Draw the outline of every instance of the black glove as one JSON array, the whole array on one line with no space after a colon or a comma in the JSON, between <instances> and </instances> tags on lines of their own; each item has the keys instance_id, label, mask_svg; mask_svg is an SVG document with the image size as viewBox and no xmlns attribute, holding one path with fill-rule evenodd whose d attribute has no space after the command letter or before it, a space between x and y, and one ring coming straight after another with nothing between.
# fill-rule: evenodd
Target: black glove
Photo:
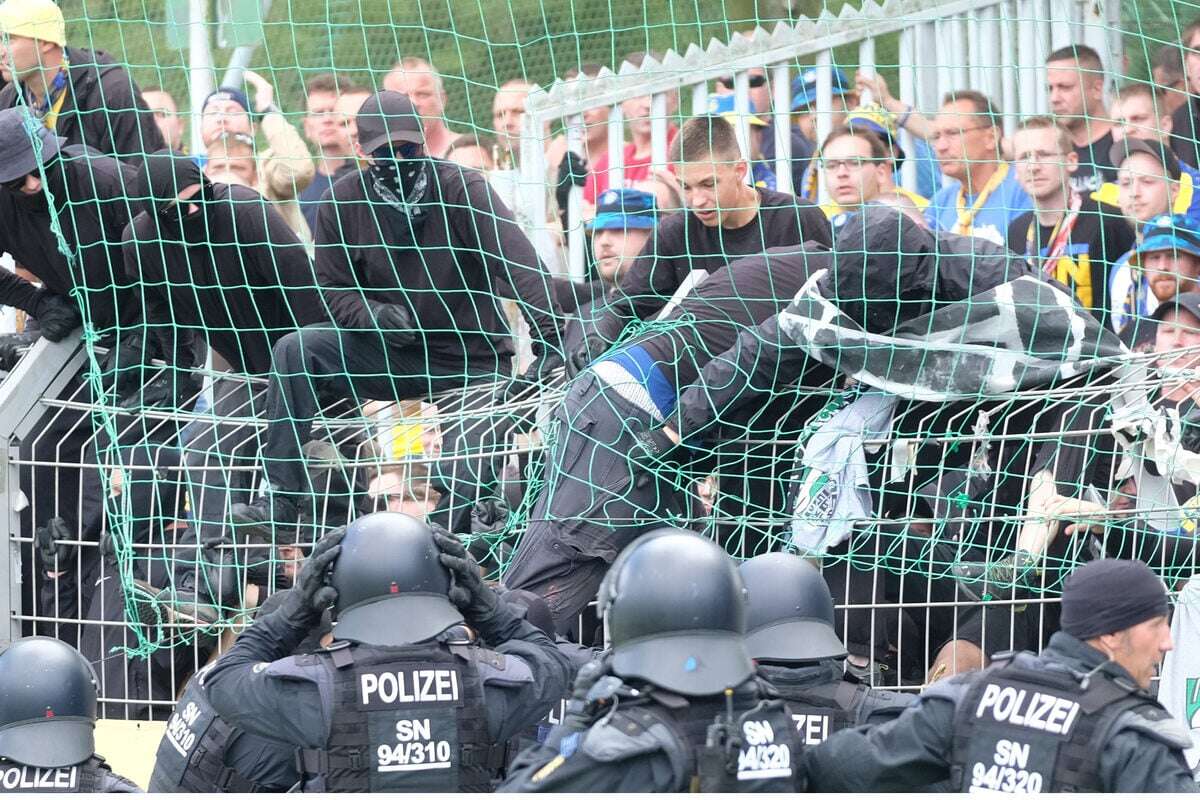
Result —
<instances>
[{"instance_id":1,"label":"black glove","mask_svg":"<svg viewBox=\"0 0 1200 800\"><path fill-rule=\"evenodd\" d=\"M341 544L347 529L343 526L329 532L318 541L296 579L290 594L280 607L280 611L296 622L303 624L310 624L320 618L324 611L332 606L337 600L337 592L328 582L328 574L341 551Z\"/></svg>"},{"instance_id":2,"label":"black glove","mask_svg":"<svg viewBox=\"0 0 1200 800\"><path fill-rule=\"evenodd\" d=\"M581 667L575 678L571 694L565 705L565 713L561 722L562 727L577 730L584 730L590 727L593 717L591 710L594 700L589 696L597 682L610 674L610 654L606 653Z\"/></svg>"},{"instance_id":3,"label":"black glove","mask_svg":"<svg viewBox=\"0 0 1200 800\"><path fill-rule=\"evenodd\" d=\"M0 371L9 372L13 370L23 355L25 349L32 345L39 337L41 333L30 331L0 335Z\"/></svg>"},{"instance_id":4,"label":"black glove","mask_svg":"<svg viewBox=\"0 0 1200 800\"><path fill-rule=\"evenodd\" d=\"M53 517L43 526L36 529L35 534L36 547L42 561L43 568L47 571L61 571L67 568L68 560L74 553L75 548L64 541L73 538L71 532L65 520L59 517Z\"/></svg>"},{"instance_id":5,"label":"black glove","mask_svg":"<svg viewBox=\"0 0 1200 800\"><path fill-rule=\"evenodd\" d=\"M412 343L416 338L416 324L410 312L403 306L396 304L372 303L372 308L377 326L380 330L389 333L388 340L394 344L405 345Z\"/></svg>"},{"instance_id":6,"label":"black glove","mask_svg":"<svg viewBox=\"0 0 1200 800\"><path fill-rule=\"evenodd\" d=\"M467 622L477 629L480 634L484 635L482 628L489 626L502 611L507 609L496 592L483 582L478 565L457 537L435 524L432 528L435 545L439 551L439 561L450 571L452 582L448 595L450 600L462 613Z\"/></svg>"},{"instance_id":7,"label":"black glove","mask_svg":"<svg viewBox=\"0 0 1200 800\"><path fill-rule=\"evenodd\" d=\"M183 409L201 390L203 383L201 376L189 371L167 369L144 386L140 392L135 391L126 396L119 396L118 407L125 409L132 409L156 407L160 408Z\"/></svg>"},{"instance_id":8,"label":"black glove","mask_svg":"<svg viewBox=\"0 0 1200 800\"><path fill-rule=\"evenodd\" d=\"M555 350L546 354L538 355L533 363L520 375L511 380L505 390L505 399L511 399L533 387L547 388L555 382L558 377L558 371L565 365L562 358Z\"/></svg>"},{"instance_id":9,"label":"black glove","mask_svg":"<svg viewBox=\"0 0 1200 800\"><path fill-rule=\"evenodd\" d=\"M673 460L672 455L679 445L668 436L662 428L653 428L635 434L635 442L629 449L628 457L633 471L637 474L636 485L640 488L645 486L660 467Z\"/></svg>"},{"instance_id":10,"label":"black glove","mask_svg":"<svg viewBox=\"0 0 1200 800\"><path fill-rule=\"evenodd\" d=\"M598 334L590 334L569 356L566 363L568 377L574 378L601 355L611 348L611 343Z\"/></svg>"},{"instance_id":11,"label":"black glove","mask_svg":"<svg viewBox=\"0 0 1200 800\"><path fill-rule=\"evenodd\" d=\"M571 189L576 186L584 187L589 170L588 162L581 156L574 152L568 150L560 162L557 179L555 194L556 201L559 209L565 213L568 207L569 197Z\"/></svg>"},{"instance_id":12,"label":"black glove","mask_svg":"<svg viewBox=\"0 0 1200 800\"><path fill-rule=\"evenodd\" d=\"M102 381L106 390L115 389L118 399L125 398L136 390L142 383L144 366L147 362L144 350L142 334L130 334L121 338L113 345L100 363Z\"/></svg>"},{"instance_id":13,"label":"black glove","mask_svg":"<svg viewBox=\"0 0 1200 800\"><path fill-rule=\"evenodd\" d=\"M67 298L42 290L32 313L37 320L43 336L51 342L60 342L82 325L82 319L74 302Z\"/></svg>"}]
</instances>

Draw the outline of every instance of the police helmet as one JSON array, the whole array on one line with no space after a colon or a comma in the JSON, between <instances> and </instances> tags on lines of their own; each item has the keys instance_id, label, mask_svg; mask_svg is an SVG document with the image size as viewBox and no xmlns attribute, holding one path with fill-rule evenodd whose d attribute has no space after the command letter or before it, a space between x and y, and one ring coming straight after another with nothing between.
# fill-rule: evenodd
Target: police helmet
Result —
<instances>
[{"instance_id":1,"label":"police helmet","mask_svg":"<svg viewBox=\"0 0 1200 800\"><path fill-rule=\"evenodd\" d=\"M785 553L769 553L751 559L741 564L739 568L749 595L749 609L746 643L750 656L758 661L787 663L846 658L847 651L835 633L833 598L826 582L817 568L799 556Z\"/></svg>"},{"instance_id":2,"label":"police helmet","mask_svg":"<svg viewBox=\"0 0 1200 800\"><path fill-rule=\"evenodd\" d=\"M35 636L17 640L0 649L0 757L33 767L56 768L79 764L94 754L94 726L97 710L97 680L91 665L78 651L62 641L47 637Z\"/></svg>"},{"instance_id":3,"label":"police helmet","mask_svg":"<svg viewBox=\"0 0 1200 800\"><path fill-rule=\"evenodd\" d=\"M612 648L612 669L620 677L644 679L662 688L692 696L712 695L744 682L754 671L743 641L746 622L745 588L733 562L718 545L692 532L676 528L661 528L639 537L620 554L604 578L599 591L599 614L606 619Z\"/></svg>"},{"instance_id":4,"label":"police helmet","mask_svg":"<svg viewBox=\"0 0 1200 800\"><path fill-rule=\"evenodd\" d=\"M333 638L383 646L398 646L427 640L464 621L461 613L449 600L450 574L440 562L430 526L412 516L395 512L376 512L360 518L349 525L341 544L341 552L332 570L331 585L339 592L334 608Z\"/></svg>"}]
</instances>

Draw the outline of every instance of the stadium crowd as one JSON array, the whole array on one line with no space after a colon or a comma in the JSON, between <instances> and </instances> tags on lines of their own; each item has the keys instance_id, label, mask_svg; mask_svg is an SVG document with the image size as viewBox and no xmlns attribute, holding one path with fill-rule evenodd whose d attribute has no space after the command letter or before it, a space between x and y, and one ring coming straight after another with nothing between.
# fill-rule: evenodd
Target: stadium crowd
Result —
<instances>
[{"instance_id":1,"label":"stadium crowd","mask_svg":"<svg viewBox=\"0 0 1200 800\"><path fill-rule=\"evenodd\" d=\"M443 78L427 60L401 57L375 90L331 73L307 78L302 131L276 103L276 88L256 72L211 94L192 123L205 154L188 154L178 100L159 87L141 87L107 54L68 44L62 12L52 0L5 0L0 6L0 247L17 266L0 272L0 301L27 314L25 329L0 344L9 371L38 336L57 343L80 332L90 353L21 448L22 550L37 576L18 590L55 632L0 646L0 789L135 790L95 754L96 715L168 719L151 791L969 791L1196 791L1191 734L1155 700L1155 673L1172 647L1169 598L1194 568L1200 417L1200 20L1153 58L1154 80L1108 87L1109 65L1084 44L1055 49L1044 62L1049 115L1010 120L988 95L961 86L928 116L896 99L883 75L833 69L830 132L817 142L817 69L800 68L786 116L777 116L767 70L749 70L748 111L738 112L733 75L715 82L707 113L684 118L670 95L667 166L655 166L651 97L624 101L620 185L611 179L607 106L587 111L579 151L550 129L544 138L551 223L563 232L576 194L587 234L587 281L575 282L549 268L521 226L514 184L529 84L518 77L497 87L490 133L453 130ZM364 419L389 432L383 470L343 469L367 448ZM777 190L774 119L790 119L792 194ZM969 408L988 446L947 449L943 439ZM153 652L121 656L126 609ZM546 415L514 419L508 409L530 398L555 398ZM1129 400L1129 366L1155 373L1151 393ZM871 439L917 440L905 466ZM116 412L121 425L92 428L92 406ZM600 68L584 63L563 77L588 81ZM513 437L542 448L512 459Z\"/></svg>"}]
</instances>

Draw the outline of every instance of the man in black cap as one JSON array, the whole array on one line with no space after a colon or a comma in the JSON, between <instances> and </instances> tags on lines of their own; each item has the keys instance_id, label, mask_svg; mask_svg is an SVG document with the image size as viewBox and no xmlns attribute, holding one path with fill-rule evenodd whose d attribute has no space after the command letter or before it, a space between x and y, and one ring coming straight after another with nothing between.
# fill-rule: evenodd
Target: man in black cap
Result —
<instances>
[{"instance_id":1,"label":"man in black cap","mask_svg":"<svg viewBox=\"0 0 1200 800\"><path fill-rule=\"evenodd\" d=\"M185 449L195 535L202 543L215 544L226 540L225 522L232 504L249 499L253 478L253 459L259 449L253 426L229 421L256 417L264 412L263 389L246 376L261 377L276 370L271 347L285 335L304 326L328 321L312 264L302 243L276 210L255 191L242 186L209 182L192 158L166 149L148 156L138 171L136 195L141 210L124 233L124 260L128 273L139 277L145 297L147 325L163 352L169 368L150 376L165 398L151 397L151 388L142 390L141 406L163 399L175 406L189 405L198 386L191 369L204 363L204 342L212 349L214 368L229 375L214 381L214 418L205 421ZM121 352L117 366L124 381L136 386L146 381L138 375L140 365Z\"/></svg>"},{"instance_id":2,"label":"man in black cap","mask_svg":"<svg viewBox=\"0 0 1200 800\"><path fill-rule=\"evenodd\" d=\"M583 344L572 353L569 366L574 374L581 371L616 342L628 324L655 318L686 282L695 282L740 257L750 256L772 248L790 247L794 252L805 240L831 246L831 224L818 208L791 195L748 186L745 179L749 166L741 154L732 124L720 116L702 116L685 121L674 141L674 159L688 208L661 221L642 253L623 276L619 293L614 293L602 316L595 320Z\"/></svg>"},{"instance_id":3,"label":"man in black cap","mask_svg":"<svg viewBox=\"0 0 1200 800\"><path fill-rule=\"evenodd\" d=\"M844 680L843 662L848 654L834 629L834 604L829 588L818 569L798 555L777 552L761 555L743 562L739 568L747 589L749 601L746 648L758 667L758 672L787 702L788 710L805 745L818 745L836 731L894 718L915 701L914 695L876 689Z\"/></svg>"},{"instance_id":4,"label":"man in black cap","mask_svg":"<svg viewBox=\"0 0 1200 800\"><path fill-rule=\"evenodd\" d=\"M511 373L512 336L499 301L514 296L530 324L537 361L525 378L544 377L563 363L558 352L557 310L549 277L532 246L481 174L427 156L420 123L408 96L384 90L367 99L357 115L360 154L369 168L337 181L316 220L316 267L335 326L310 327L284 338L275 347L275 368L266 397L270 423L262 456L271 491L251 504L234 507L234 523L264 527L294 521L299 500L309 492L300 451L319 409L321 393L356 399L403 400L486 384ZM455 457L437 468L434 480L442 495L438 512L451 529L466 532L477 495L492 490L496 482L495 423L460 418L443 432L443 454Z\"/></svg>"},{"instance_id":5,"label":"man in black cap","mask_svg":"<svg viewBox=\"0 0 1200 800\"><path fill-rule=\"evenodd\" d=\"M443 792L488 791L504 757L504 741L539 720L566 692L573 670L547 635L519 615L481 580L478 567L455 537L402 514L378 511L322 538L300 573L293 590L275 611L258 619L210 671L204 680L212 706L230 725L298 747L304 791ZM331 604L335 624L331 646L310 655L290 656L324 611Z\"/></svg>"},{"instance_id":6,"label":"man in black cap","mask_svg":"<svg viewBox=\"0 0 1200 800\"><path fill-rule=\"evenodd\" d=\"M1060 630L1040 655L1024 652L997 660L985 671L963 674L934 684L898 719L873 728L842 731L805 755L811 790L820 792L905 791L949 779L957 791L988 790L1006 792L1198 792L1198 787L1182 755L1192 737L1148 692L1163 655L1172 648L1168 619L1168 596L1164 584L1142 561L1099 560L1080 567L1064 583Z\"/></svg>"},{"instance_id":7,"label":"man in black cap","mask_svg":"<svg viewBox=\"0 0 1200 800\"><path fill-rule=\"evenodd\" d=\"M713 542L683 529L663 528L643 535L622 552L603 582L598 610L611 636L611 655L580 670L562 725L552 731L546 742L519 755L502 790L514 792L790 792L803 789L803 771L798 769L802 747L782 701L771 698L754 676L754 666L746 648L746 590L731 558Z\"/></svg>"},{"instance_id":8,"label":"man in black cap","mask_svg":"<svg viewBox=\"0 0 1200 800\"><path fill-rule=\"evenodd\" d=\"M103 759L95 754L96 680L89 663L70 646L58 640L40 636L20 639L0 648L0 794L61 792L90 793L137 793L141 790L127 779L112 772Z\"/></svg>"},{"instance_id":9,"label":"man in black cap","mask_svg":"<svg viewBox=\"0 0 1200 800\"><path fill-rule=\"evenodd\" d=\"M112 346L119 330L127 330L141 321L140 302L120 259L121 235L131 216L128 196L133 194L133 168L83 145L70 145L31 116L25 108L0 109L0 247L41 281L40 287L7 270L0 270L0 303L21 308L36 318L43 337L58 342L80 327L85 317L100 346ZM22 527L40 541L51 535L47 528L52 519L61 517L72 541L79 538L81 527L97 537L104 508L98 470L80 466L95 460L95 454L84 452L94 434L88 412L69 408L48 409L39 428L21 441L21 487L31 502ZM91 393L80 387L91 364L86 362L58 395L61 400L91 400ZM65 548L61 563L42 563L43 569L63 573L73 570L77 548ZM90 575L96 561L94 548L84 548L85 562L81 574ZM92 581L84 578L79 585L91 587Z\"/></svg>"}]
</instances>

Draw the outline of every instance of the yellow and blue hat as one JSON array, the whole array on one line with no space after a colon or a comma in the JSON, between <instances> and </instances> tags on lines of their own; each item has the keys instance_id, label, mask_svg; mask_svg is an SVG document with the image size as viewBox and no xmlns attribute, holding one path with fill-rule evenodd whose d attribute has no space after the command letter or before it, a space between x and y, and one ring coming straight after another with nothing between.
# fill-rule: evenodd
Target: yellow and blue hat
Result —
<instances>
[{"instance_id":1,"label":"yellow and blue hat","mask_svg":"<svg viewBox=\"0 0 1200 800\"><path fill-rule=\"evenodd\" d=\"M598 199L596 215L586 226L590 230L653 229L657 223L656 197L648 192L631 189L611 189L602 193Z\"/></svg>"},{"instance_id":2,"label":"yellow and blue hat","mask_svg":"<svg viewBox=\"0 0 1200 800\"><path fill-rule=\"evenodd\" d=\"M817 79L818 71L815 67L803 70L792 82L791 87L792 94L791 111L798 111L807 107L814 103L817 97ZM853 86L845 72L834 67L831 71L831 87L833 96L845 95L853 90Z\"/></svg>"}]
</instances>

